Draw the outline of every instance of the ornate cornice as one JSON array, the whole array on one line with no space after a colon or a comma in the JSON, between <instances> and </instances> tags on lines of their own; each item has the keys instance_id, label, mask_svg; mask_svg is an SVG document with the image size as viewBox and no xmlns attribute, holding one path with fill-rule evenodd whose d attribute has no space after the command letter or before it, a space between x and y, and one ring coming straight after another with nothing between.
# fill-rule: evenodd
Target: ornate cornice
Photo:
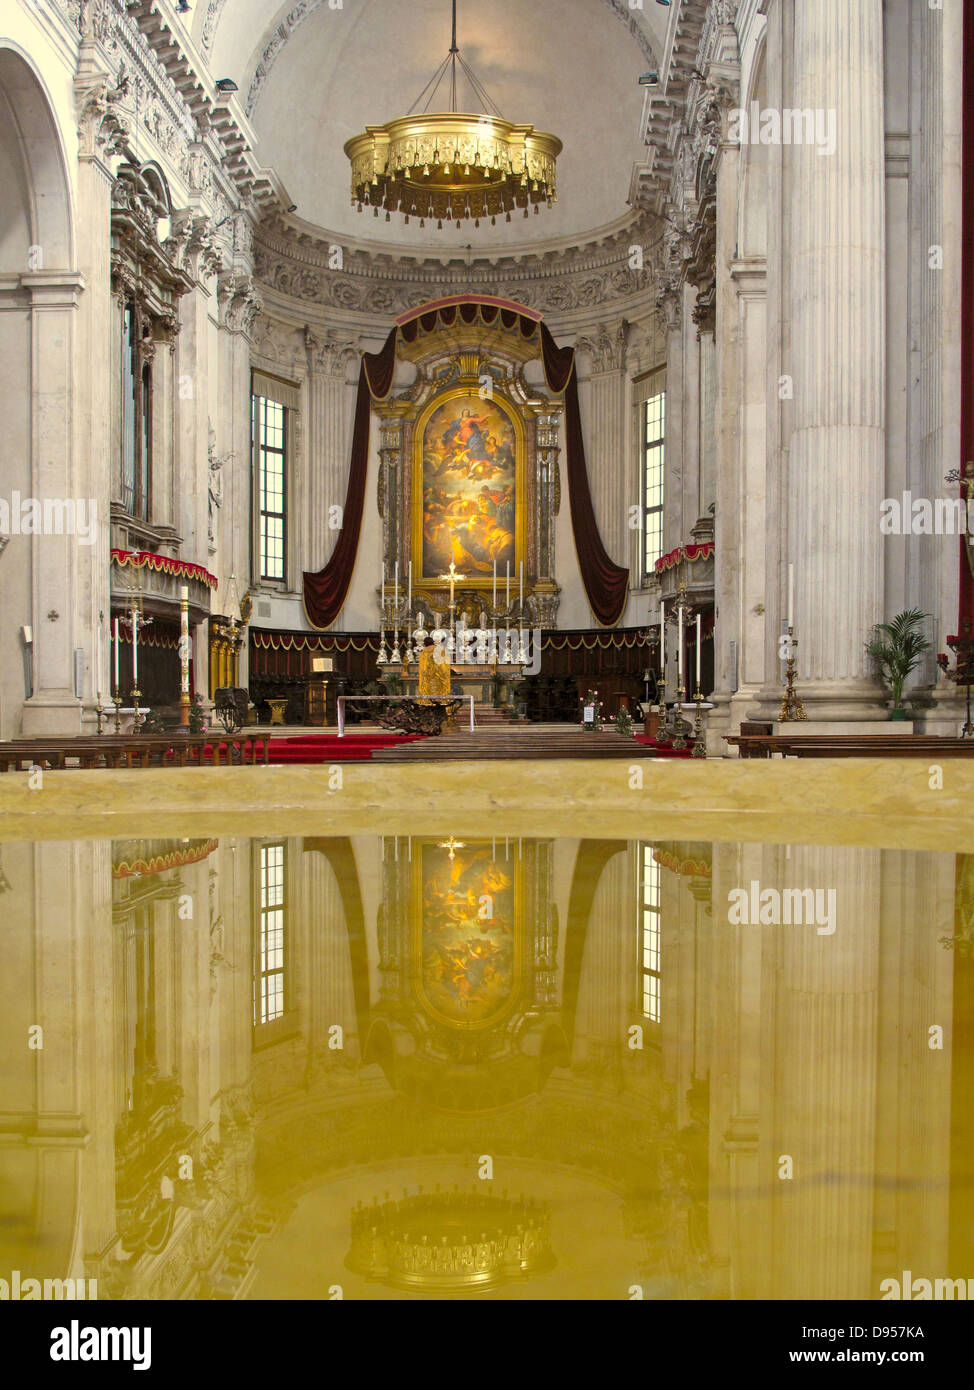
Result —
<instances>
[{"instance_id":1,"label":"ornate cornice","mask_svg":"<svg viewBox=\"0 0 974 1390\"><path fill-rule=\"evenodd\" d=\"M630 317L637 316L640 305L652 303L654 261L660 242L652 220L627 218L614 228L593 235L587 244L535 250L498 251L475 257L406 251L363 243L342 245L341 269L332 268L336 243L325 234L297 233L279 224L261 226L257 229L254 260L256 277L279 296L384 321L432 299L455 292L490 293L513 299L548 315L563 316L582 311L588 319L616 318L624 304ZM633 245L640 246L644 265L638 270L631 264Z\"/></svg>"}]
</instances>

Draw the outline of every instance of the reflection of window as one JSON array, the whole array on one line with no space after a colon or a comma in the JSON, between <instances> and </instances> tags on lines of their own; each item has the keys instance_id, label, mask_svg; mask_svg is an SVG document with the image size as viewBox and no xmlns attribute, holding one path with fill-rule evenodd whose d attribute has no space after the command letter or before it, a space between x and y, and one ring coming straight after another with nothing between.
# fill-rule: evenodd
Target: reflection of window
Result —
<instances>
[{"instance_id":1,"label":"reflection of window","mask_svg":"<svg viewBox=\"0 0 974 1390\"><path fill-rule=\"evenodd\" d=\"M257 494L257 518L258 580L285 581L286 488L285 475L287 409L279 402L255 394L252 398L252 435Z\"/></svg>"},{"instance_id":2,"label":"reflection of window","mask_svg":"<svg viewBox=\"0 0 974 1390\"><path fill-rule=\"evenodd\" d=\"M660 866L654 859L652 845L642 845L642 852L639 915L639 943L642 1016L655 1024L660 1021Z\"/></svg>"},{"instance_id":3,"label":"reflection of window","mask_svg":"<svg viewBox=\"0 0 974 1390\"><path fill-rule=\"evenodd\" d=\"M285 1008L285 932L286 928L285 847L282 843L260 846L258 880L259 908L254 1018L255 1026L268 1023L283 1016Z\"/></svg>"},{"instance_id":4,"label":"reflection of window","mask_svg":"<svg viewBox=\"0 0 974 1390\"><path fill-rule=\"evenodd\" d=\"M644 546L643 569L646 577L653 575L656 562L663 555L663 518L665 431L665 391L659 391L644 401L641 407L643 494L643 528Z\"/></svg>"}]
</instances>

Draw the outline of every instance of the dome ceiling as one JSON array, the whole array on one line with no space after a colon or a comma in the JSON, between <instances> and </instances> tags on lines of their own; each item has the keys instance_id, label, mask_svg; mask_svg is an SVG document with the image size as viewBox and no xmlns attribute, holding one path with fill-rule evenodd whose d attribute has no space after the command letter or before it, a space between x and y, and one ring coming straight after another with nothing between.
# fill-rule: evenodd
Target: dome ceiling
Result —
<instances>
[{"instance_id":1,"label":"dome ceiling","mask_svg":"<svg viewBox=\"0 0 974 1390\"><path fill-rule=\"evenodd\" d=\"M584 235L625 215L633 165L642 161L644 150L638 135L643 94L637 80L661 49L667 10L646 0L645 11L630 10L625 0L553 0L528 6L521 0L459 0L458 43L462 54L506 119L554 133L565 145L558 162L558 203L524 219L519 211L506 223L420 228L417 220L357 210L351 205L349 165L343 143L369 126L406 114L448 52L450 41L450 0L345 0L340 10L321 0L284 4L269 24L267 0L200 0L196 38L209 52L213 76L234 78L257 135L260 163L275 169L293 199L299 219L336 234L392 244L443 249L536 245ZM458 106L468 107L469 89L460 88ZM449 106L445 83L435 107Z\"/></svg>"}]
</instances>

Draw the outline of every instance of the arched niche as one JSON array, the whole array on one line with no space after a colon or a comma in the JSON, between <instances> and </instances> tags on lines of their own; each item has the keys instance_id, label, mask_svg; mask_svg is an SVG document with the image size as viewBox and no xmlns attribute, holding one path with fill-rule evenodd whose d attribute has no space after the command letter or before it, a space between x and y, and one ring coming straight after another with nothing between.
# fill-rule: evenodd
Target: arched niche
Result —
<instances>
[{"instance_id":1,"label":"arched niche","mask_svg":"<svg viewBox=\"0 0 974 1390\"><path fill-rule=\"evenodd\" d=\"M70 193L64 156L52 108L38 76L25 57L12 46L0 44L0 180L5 192L0 204L0 274L7 275L41 270L68 269L73 266L73 237Z\"/></svg>"}]
</instances>

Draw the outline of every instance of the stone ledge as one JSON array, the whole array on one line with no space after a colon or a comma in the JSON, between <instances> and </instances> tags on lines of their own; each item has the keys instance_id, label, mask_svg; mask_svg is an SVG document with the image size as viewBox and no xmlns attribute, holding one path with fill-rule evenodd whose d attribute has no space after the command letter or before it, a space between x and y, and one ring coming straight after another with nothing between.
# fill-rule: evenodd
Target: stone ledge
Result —
<instances>
[{"instance_id":1,"label":"stone ledge","mask_svg":"<svg viewBox=\"0 0 974 1390\"><path fill-rule=\"evenodd\" d=\"M928 766L923 759L761 760L637 760L644 786L631 791L629 761L521 761L488 765L464 762L410 765L342 764L343 789L330 791L328 766L46 771L41 789L31 791L26 772L0 774L0 841L206 835L299 835L455 834L648 840L669 839L759 843L840 844L953 852L974 852L974 822L969 814L974 787L974 760L941 759L943 790L931 790Z\"/></svg>"}]
</instances>

